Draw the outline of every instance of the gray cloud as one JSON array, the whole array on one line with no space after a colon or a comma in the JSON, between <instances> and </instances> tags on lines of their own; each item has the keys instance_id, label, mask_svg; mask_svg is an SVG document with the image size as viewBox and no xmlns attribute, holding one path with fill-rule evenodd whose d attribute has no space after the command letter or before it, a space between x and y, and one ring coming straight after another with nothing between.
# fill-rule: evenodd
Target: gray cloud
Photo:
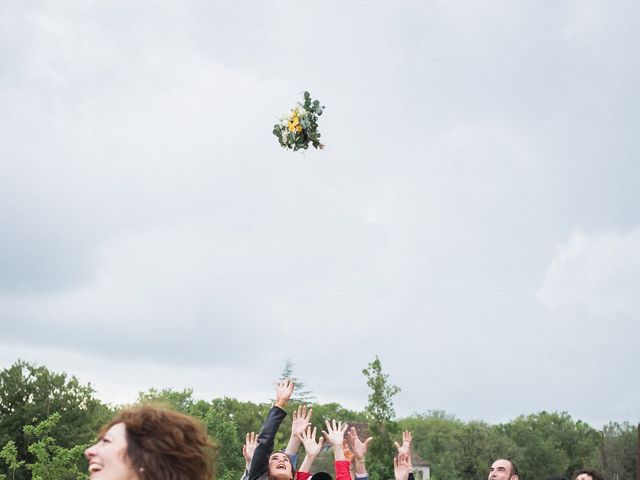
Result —
<instances>
[{"instance_id":1,"label":"gray cloud","mask_svg":"<svg viewBox=\"0 0 640 480\"><path fill-rule=\"evenodd\" d=\"M86 5L5 2L1 7L0 66L0 234L0 316L5 366L19 350L42 362L77 371L111 400L123 401L154 380L177 386L190 382L203 395L228 395L261 400L287 357L321 400L364 406L367 389L359 371L377 354L403 392L396 400L400 414L440 407L464 417L497 421L537 410L564 410L593 422L636 418L640 385L632 382L638 310L634 256L638 224L637 109L638 37L632 20L639 7L632 2L517 5L500 1L478 4L406 2L394 3L260 4L250 11L231 4L101 3ZM270 128L306 88L328 106L320 124L328 148L299 155L279 150ZM590 405L574 392L591 384L604 385ZM117 377L102 364L117 364Z\"/></svg>"}]
</instances>

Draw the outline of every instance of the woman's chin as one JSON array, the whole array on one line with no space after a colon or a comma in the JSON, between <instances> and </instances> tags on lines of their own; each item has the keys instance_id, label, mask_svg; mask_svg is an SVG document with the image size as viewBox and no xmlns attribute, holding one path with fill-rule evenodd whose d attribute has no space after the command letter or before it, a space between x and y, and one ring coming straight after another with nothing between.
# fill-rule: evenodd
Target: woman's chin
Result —
<instances>
[{"instance_id":1,"label":"woman's chin","mask_svg":"<svg viewBox=\"0 0 640 480\"><path fill-rule=\"evenodd\" d=\"M286 470L277 470L269 477L273 480L291 480L293 476L290 471Z\"/></svg>"}]
</instances>

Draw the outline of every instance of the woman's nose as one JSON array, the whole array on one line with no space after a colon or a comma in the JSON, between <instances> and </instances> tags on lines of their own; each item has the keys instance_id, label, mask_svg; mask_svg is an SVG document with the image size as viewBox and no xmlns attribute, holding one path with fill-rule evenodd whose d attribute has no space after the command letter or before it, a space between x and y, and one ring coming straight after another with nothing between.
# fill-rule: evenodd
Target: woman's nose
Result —
<instances>
[{"instance_id":1,"label":"woman's nose","mask_svg":"<svg viewBox=\"0 0 640 480\"><path fill-rule=\"evenodd\" d=\"M86 458L89 459L90 459L96 455L96 445L94 444L86 449L84 453Z\"/></svg>"}]
</instances>

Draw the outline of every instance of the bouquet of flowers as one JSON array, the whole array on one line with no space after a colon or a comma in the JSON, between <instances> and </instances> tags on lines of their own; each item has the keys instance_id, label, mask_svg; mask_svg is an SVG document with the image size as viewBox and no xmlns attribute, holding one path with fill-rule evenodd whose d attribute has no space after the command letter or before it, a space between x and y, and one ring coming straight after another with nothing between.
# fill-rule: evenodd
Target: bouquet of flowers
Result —
<instances>
[{"instance_id":1,"label":"bouquet of flowers","mask_svg":"<svg viewBox=\"0 0 640 480\"><path fill-rule=\"evenodd\" d=\"M295 151L301 149L308 149L310 143L314 148L321 149L325 146L319 141L320 135L317 123L318 118L323 112L324 106L321 106L318 100L312 100L309 92L304 91L304 103L298 102L291 110L289 114L283 116L273 129L273 134L277 137L280 144L283 148L291 149Z\"/></svg>"}]
</instances>

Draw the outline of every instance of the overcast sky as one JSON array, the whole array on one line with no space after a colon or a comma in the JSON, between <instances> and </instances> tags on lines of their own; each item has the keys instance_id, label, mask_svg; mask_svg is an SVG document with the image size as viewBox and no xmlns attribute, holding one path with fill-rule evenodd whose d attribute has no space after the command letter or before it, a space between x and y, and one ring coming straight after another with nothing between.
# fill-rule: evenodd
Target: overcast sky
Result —
<instances>
[{"instance_id":1,"label":"overcast sky","mask_svg":"<svg viewBox=\"0 0 640 480\"><path fill-rule=\"evenodd\" d=\"M227 396L259 402L272 398L273 384L287 358L318 400L363 409L369 393L361 371L377 354L391 381L403 389L394 401L399 416L440 408L461 418L499 422L543 410L564 411L599 428L610 420L640 422L640 134L640 4L636 1L322 1L318 2L122 1L4 1L0 3L0 367L6 368L19 358L90 381L105 402L130 402L147 387L193 388L196 398ZM302 153L282 150L270 130L307 89L327 107L319 123L325 150Z\"/></svg>"}]
</instances>

